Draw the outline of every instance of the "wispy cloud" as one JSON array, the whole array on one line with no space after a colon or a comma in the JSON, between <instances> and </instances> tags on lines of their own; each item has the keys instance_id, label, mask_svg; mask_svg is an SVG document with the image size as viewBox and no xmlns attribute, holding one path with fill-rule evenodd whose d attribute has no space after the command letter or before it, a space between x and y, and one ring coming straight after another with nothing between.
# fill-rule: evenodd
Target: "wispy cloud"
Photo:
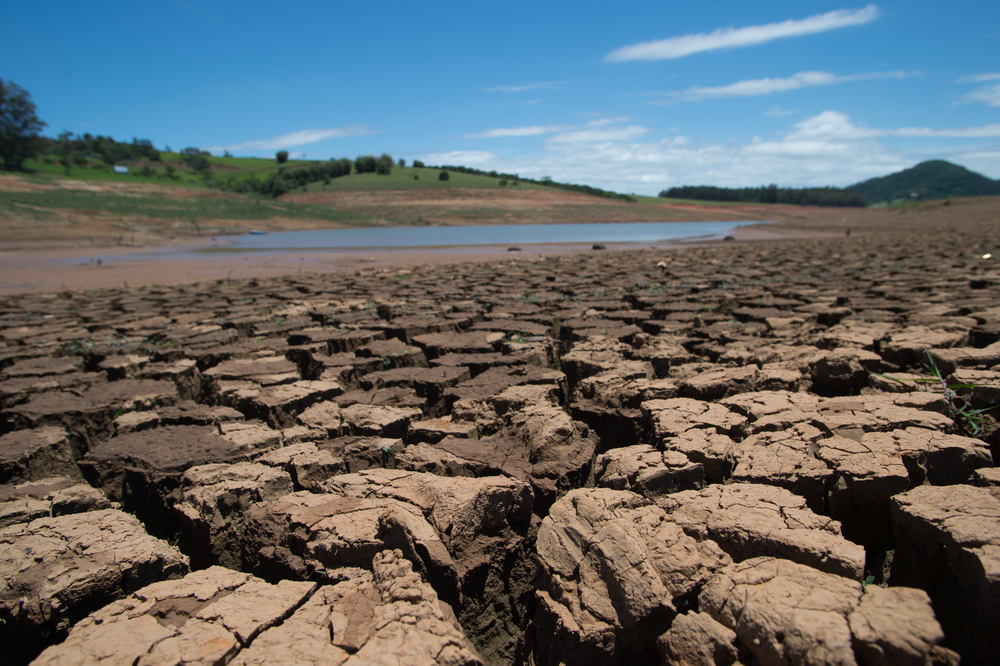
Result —
<instances>
[{"instance_id":1,"label":"wispy cloud","mask_svg":"<svg viewBox=\"0 0 1000 666\"><path fill-rule=\"evenodd\" d=\"M500 138L534 136L545 134L550 134L571 128L565 125L537 125L512 128L499 128L491 129L476 133L469 133L461 135L464 139Z\"/></svg>"},{"instance_id":2,"label":"wispy cloud","mask_svg":"<svg viewBox=\"0 0 1000 666\"><path fill-rule=\"evenodd\" d=\"M959 83L974 82L974 83L991 81L996 80L1000 80L1000 73L984 73L986 74L971 75L967 75L960 78L955 82Z\"/></svg>"},{"instance_id":3,"label":"wispy cloud","mask_svg":"<svg viewBox=\"0 0 1000 666\"><path fill-rule=\"evenodd\" d=\"M973 90L965 95L964 99L975 102L981 102L996 107L1000 107L1000 83L987 86L982 86ZM968 82L979 83L1000 80L1000 73L984 73L986 74L971 75L963 76L956 81L959 83L964 83Z\"/></svg>"},{"instance_id":4,"label":"wispy cloud","mask_svg":"<svg viewBox=\"0 0 1000 666\"><path fill-rule=\"evenodd\" d=\"M478 89L488 92L516 93L542 89L549 90L559 90L564 84L564 82L536 82L530 84L517 86L501 85Z\"/></svg>"},{"instance_id":5,"label":"wispy cloud","mask_svg":"<svg viewBox=\"0 0 1000 666\"><path fill-rule=\"evenodd\" d=\"M319 142L327 139L360 136L375 133L364 126L351 126L342 128L318 129L301 130L269 139L248 141L221 146L215 146L203 148L212 152L227 150L231 152L242 151L285 149Z\"/></svg>"},{"instance_id":6,"label":"wispy cloud","mask_svg":"<svg viewBox=\"0 0 1000 666\"><path fill-rule=\"evenodd\" d=\"M609 62L652 61L679 58L701 52L744 47L761 44L779 39L809 35L845 27L862 25L875 20L881 13L873 3L861 9L833 11L799 20L789 20L777 23L739 28L726 27L707 33L699 33L631 45L617 49L606 56L605 60Z\"/></svg>"},{"instance_id":7,"label":"wispy cloud","mask_svg":"<svg viewBox=\"0 0 1000 666\"><path fill-rule=\"evenodd\" d=\"M992 86L985 86L972 91L966 95L966 98L973 101L982 102L994 107L1000 107L1000 83Z\"/></svg>"},{"instance_id":8,"label":"wispy cloud","mask_svg":"<svg viewBox=\"0 0 1000 666\"><path fill-rule=\"evenodd\" d=\"M590 121L583 126L563 124L526 126L522 127L489 129L481 132L462 134L462 138L471 139L521 137L561 133L551 140L561 141L618 140L610 137L619 136L635 136L636 128L620 128L608 130L597 131L601 128L630 121L629 117L619 116L611 118L601 118Z\"/></svg>"},{"instance_id":9,"label":"wispy cloud","mask_svg":"<svg viewBox=\"0 0 1000 666\"><path fill-rule=\"evenodd\" d=\"M604 128L596 127L558 134L548 139L546 143L559 144L628 141L648 133L649 129L636 125L624 127L610 127Z\"/></svg>"},{"instance_id":10,"label":"wispy cloud","mask_svg":"<svg viewBox=\"0 0 1000 666\"><path fill-rule=\"evenodd\" d=\"M817 71L800 72L788 78L767 78L747 80L716 87L703 87L695 86L683 91L671 93L673 98L682 101L697 101L730 97L744 97L765 95L808 87L821 86L874 79L886 79L891 78L900 79L910 77L916 74L898 71L892 72L878 72L839 76L829 72Z\"/></svg>"},{"instance_id":11,"label":"wispy cloud","mask_svg":"<svg viewBox=\"0 0 1000 666\"><path fill-rule=\"evenodd\" d=\"M775 106L770 109L764 113L764 115L774 117L781 117L789 115L796 113L796 110L785 110L781 109L777 106Z\"/></svg>"}]
</instances>

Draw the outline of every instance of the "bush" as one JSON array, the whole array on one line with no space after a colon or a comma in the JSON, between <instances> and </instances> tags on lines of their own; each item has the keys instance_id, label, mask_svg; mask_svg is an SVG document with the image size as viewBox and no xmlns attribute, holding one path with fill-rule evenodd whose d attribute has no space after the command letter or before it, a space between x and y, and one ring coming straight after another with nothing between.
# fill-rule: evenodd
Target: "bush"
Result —
<instances>
[{"instance_id":1,"label":"bush","mask_svg":"<svg viewBox=\"0 0 1000 666\"><path fill-rule=\"evenodd\" d=\"M206 157L200 155L195 157L191 157L186 160L191 169L196 172L205 172L210 171L211 167Z\"/></svg>"},{"instance_id":2,"label":"bush","mask_svg":"<svg viewBox=\"0 0 1000 666\"><path fill-rule=\"evenodd\" d=\"M374 173L377 168L377 160L372 156L360 156L355 161L354 166L357 173Z\"/></svg>"},{"instance_id":3,"label":"bush","mask_svg":"<svg viewBox=\"0 0 1000 666\"><path fill-rule=\"evenodd\" d=\"M391 170L389 166L383 162L380 161L377 165L376 170L377 175L389 175Z\"/></svg>"},{"instance_id":4,"label":"bush","mask_svg":"<svg viewBox=\"0 0 1000 666\"><path fill-rule=\"evenodd\" d=\"M450 179L449 172L443 170L439 172L438 180L443 181L447 181Z\"/></svg>"},{"instance_id":5,"label":"bush","mask_svg":"<svg viewBox=\"0 0 1000 666\"><path fill-rule=\"evenodd\" d=\"M422 161L418 160L414 160L412 164L413 168L423 168L426 166L425 165Z\"/></svg>"},{"instance_id":6,"label":"bush","mask_svg":"<svg viewBox=\"0 0 1000 666\"><path fill-rule=\"evenodd\" d=\"M282 164L288 162L288 152L284 150L276 152L276 159L278 164Z\"/></svg>"}]
</instances>

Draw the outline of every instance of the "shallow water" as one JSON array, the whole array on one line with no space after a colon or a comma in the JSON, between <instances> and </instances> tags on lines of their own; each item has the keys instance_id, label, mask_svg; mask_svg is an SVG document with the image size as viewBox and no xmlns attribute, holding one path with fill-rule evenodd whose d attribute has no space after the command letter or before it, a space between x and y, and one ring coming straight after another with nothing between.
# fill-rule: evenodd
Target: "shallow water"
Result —
<instances>
[{"instance_id":1,"label":"shallow water","mask_svg":"<svg viewBox=\"0 0 1000 666\"><path fill-rule=\"evenodd\" d=\"M760 223L755 221L729 221L725 222L697 222L605 223L521 225L445 226L336 229L269 233L216 238L202 246L185 246L119 256L117 260L203 258L207 255L223 253L229 255L268 253L359 251L525 245L554 244L605 243L640 244L698 238L721 238L736 227Z\"/></svg>"}]
</instances>

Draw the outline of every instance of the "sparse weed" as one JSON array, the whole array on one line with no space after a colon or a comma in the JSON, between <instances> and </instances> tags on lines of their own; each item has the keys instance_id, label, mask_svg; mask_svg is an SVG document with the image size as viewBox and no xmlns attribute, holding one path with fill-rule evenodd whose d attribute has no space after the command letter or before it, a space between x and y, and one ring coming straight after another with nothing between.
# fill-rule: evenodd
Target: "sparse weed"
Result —
<instances>
[{"instance_id":1,"label":"sparse weed","mask_svg":"<svg viewBox=\"0 0 1000 666\"><path fill-rule=\"evenodd\" d=\"M969 432L974 437L978 436L985 421L985 412L995 409L1000 405L977 409L973 409L971 405L957 394L957 390L977 388L975 384L949 383L938 367L929 349L924 349L927 360L924 365L926 370L930 377L911 379L901 379L878 373L871 373L877 376L897 382L905 385L909 382L931 385L931 390L942 394L947 404L950 416L962 432Z\"/></svg>"}]
</instances>

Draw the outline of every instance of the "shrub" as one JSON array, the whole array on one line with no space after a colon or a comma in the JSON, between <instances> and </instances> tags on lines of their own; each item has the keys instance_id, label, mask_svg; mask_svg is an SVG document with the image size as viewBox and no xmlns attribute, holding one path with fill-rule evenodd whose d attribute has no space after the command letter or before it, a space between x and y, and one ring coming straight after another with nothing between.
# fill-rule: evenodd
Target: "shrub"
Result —
<instances>
[{"instance_id":1,"label":"shrub","mask_svg":"<svg viewBox=\"0 0 1000 666\"><path fill-rule=\"evenodd\" d=\"M423 168L426 166L425 165L422 161L418 160L414 160L412 164L413 168Z\"/></svg>"},{"instance_id":2,"label":"shrub","mask_svg":"<svg viewBox=\"0 0 1000 666\"><path fill-rule=\"evenodd\" d=\"M450 179L449 172L443 170L439 172L438 180L443 181L447 181Z\"/></svg>"},{"instance_id":3,"label":"shrub","mask_svg":"<svg viewBox=\"0 0 1000 666\"><path fill-rule=\"evenodd\" d=\"M360 156L355 161L354 166L357 173L375 173L377 166L377 160L372 156Z\"/></svg>"},{"instance_id":4,"label":"shrub","mask_svg":"<svg viewBox=\"0 0 1000 666\"><path fill-rule=\"evenodd\" d=\"M288 152L284 150L276 152L276 157L277 163L282 164L287 162L288 158Z\"/></svg>"},{"instance_id":5,"label":"shrub","mask_svg":"<svg viewBox=\"0 0 1000 666\"><path fill-rule=\"evenodd\" d=\"M380 161L377 165L376 170L377 175L389 175L391 170L389 166L383 162Z\"/></svg>"},{"instance_id":6,"label":"shrub","mask_svg":"<svg viewBox=\"0 0 1000 666\"><path fill-rule=\"evenodd\" d=\"M211 167L206 157L199 155L200 156L188 158L187 162L191 168L193 170L197 172L206 172L210 171Z\"/></svg>"}]
</instances>

